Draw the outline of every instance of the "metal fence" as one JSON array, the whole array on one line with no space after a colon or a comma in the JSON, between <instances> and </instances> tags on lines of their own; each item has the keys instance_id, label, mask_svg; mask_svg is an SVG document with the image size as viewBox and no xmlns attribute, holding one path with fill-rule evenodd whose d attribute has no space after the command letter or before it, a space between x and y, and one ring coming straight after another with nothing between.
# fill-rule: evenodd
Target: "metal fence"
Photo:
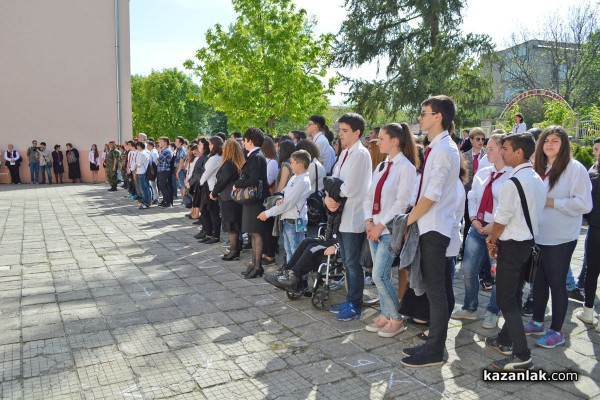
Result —
<instances>
[{"instance_id":1,"label":"metal fence","mask_svg":"<svg viewBox=\"0 0 600 400\"><path fill-rule=\"evenodd\" d=\"M600 124L595 123L594 121L588 120L582 120L577 123L574 129L573 134L574 137L580 140L584 138L595 138L600 137Z\"/></svg>"}]
</instances>

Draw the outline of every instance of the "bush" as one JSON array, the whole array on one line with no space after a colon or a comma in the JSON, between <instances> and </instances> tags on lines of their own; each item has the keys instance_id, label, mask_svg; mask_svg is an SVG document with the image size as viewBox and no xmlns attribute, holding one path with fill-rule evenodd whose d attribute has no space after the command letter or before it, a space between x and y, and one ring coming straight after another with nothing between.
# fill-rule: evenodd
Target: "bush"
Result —
<instances>
[{"instance_id":1,"label":"bush","mask_svg":"<svg viewBox=\"0 0 600 400\"><path fill-rule=\"evenodd\" d=\"M573 157L586 167L587 170L594 164L594 160L592 151L593 151L592 147L588 146L580 146L576 144L572 144L572 153Z\"/></svg>"}]
</instances>

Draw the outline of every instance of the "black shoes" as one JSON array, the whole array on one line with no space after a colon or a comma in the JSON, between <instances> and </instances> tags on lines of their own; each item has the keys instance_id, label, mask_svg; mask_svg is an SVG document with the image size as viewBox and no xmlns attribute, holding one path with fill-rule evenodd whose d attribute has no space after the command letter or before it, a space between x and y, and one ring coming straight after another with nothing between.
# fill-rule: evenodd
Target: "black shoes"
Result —
<instances>
[{"instance_id":1,"label":"black shoes","mask_svg":"<svg viewBox=\"0 0 600 400\"><path fill-rule=\"evenodd\" d=\"M245 275L245 279L252 279L258 277L262 277L264 273L264 270L262 266L260 266L257 268L252 267L252 269Z\"/></svg>"},{"instance_id":2,"label":"black shoes","mask_svg":"<svg viewBox=\"0 0 600 400\"><path fill-rule=\"evenodd\" d=\"M148 209L150 206L146 204L142 204L137 208L140 209Z\"/></svg>"},{"instance_id":3,"label":"black shoes","mask_svg":"<svg viewBox=\"0 0 600 400\"><path fill-rule=\"evenodd\" d=\"M271 275L265 278L266 281L274 286L283 290L294 292L299 291L302 287L302 283L300 279L296 275L293 270L288 270L281 274L277 275Z\"/></svg>"},{"instance_id":4,"label":"black shoes","mask_svg":"<svg viewBox=\"0 0 600 400\"><path fill-rule=\"evenodd\" d=\"M443 356L434 356L427 353L423 350L424 351L416 351L413 355L406 357L401 360L401 363L405 366L414 368L418 368L434 366L439 366L444 363Z\"/></svg>"},{"instance_id":5,"label":"black shoes","mask_svg":"<svg viewBox=\"0 0 600 400\"><path fill-rule=\"evenodd\" d=\"M167 203L163 202L162 202L157 205L160 207L167 208L171 208L173 207L172 204Z\"/></svg>"},{"instance_id":6,"label":"black shoes","mask_svg":"<svg viewBox=\"0 0 600 400\"><path fill-rule=\"evenodd\" d=\"M239 252L233 253L229 252L229 253L224 255L221 259L225 261L228 261L239 260L240 253Z\"/></svg>"},{"instance_id":7,"label":"black shoes","mask_svg":"<svg viewBox=\"0 0 600 400\"><path fill-rule=\"evenodd\" d=\"M115 187L111 187L111 188L107 190L113 192L118 190L117 189L116 187Z\"/></svg>"},{"instance_id":8,"label":"black shoes","mask_svg":"<svg viewBox=\"0 0 600 400\"><path fill-rule=\"evenodd\" d=\"M498 342L498 338L496 337L486 337L485 340L485 344L498 350L501 354L506 355L512 355L513 351L513 347L511 346L503 345Z\"/></svg>"},{"instance_id":9,"label":"black shoes","mask_svg":"<svg viewBox=\"0 0 600 400\"><path fill-rule=\"evenodd\" d=\"M500 371L521 371L533 368L533 363L531 357L526 360L524 360L515 355L511 355L504 359L496 361L490 364L489 368L493 370Z\"/></svg>"},{"instance_id":10,"label":"black shoes","mask_svg":"<svg viewBox=\"0 0 600 400\"><path fill-rule=\"evenodd\" d=\"M528 297L521 310L521 314L524 316L532 316L533 314L533 299L530 297Z\"/></svg>"},{"instance_id":11,"label":"black shoes","mask_svg":"<svg viewBox=\"0 0 600 400\"><path fill-rule=\"evenodd\" d=\"M245 276L249 274L254 268L253 264L252 263L247 267L246 271L242 272L241 274Z\"/></svg>"},{"instance_id":12,"label":"black shoes","mask_svg":"<svg viewBox=\"0 0 600 400\"><path fill-rule=\"evenodd\" d=\"M203 239L207 237L206 232L202 231L199 232L193 236L196 239Z\"/></svg>"},{"instance_id":13,"label":"black shoes","mask_svg":"<svg viewBox=\"0 0 600 400\"><path fill-rule=\"evenodd\" d=\"M585 297L584 296L579 288L575 288L575 289L568 291L568 296L569 298L577 301L583 302L585 301Z\"/></svg>"},{"instance_id":14,"label":"black shoes","mask_svg":"<svg viewBox=\"0 0 600 400\"><path fill-rule=\"evenodd\" d=\"M220 241L220 239L215 237L209 237L209 240L202 242L205 244L212 244L219 243Z\"/></svg>"},{"instance_id":15,"label":"black shoes","mask_svg":"<svg viewBox=\"0 0 600 400\"><path fill-rule=\"evenodd\" d=\"M423 352L425 350L426 344L422 344L420 345L403 349L402 354L409 357L421 352Z\"/></svg>"}]
</instances>

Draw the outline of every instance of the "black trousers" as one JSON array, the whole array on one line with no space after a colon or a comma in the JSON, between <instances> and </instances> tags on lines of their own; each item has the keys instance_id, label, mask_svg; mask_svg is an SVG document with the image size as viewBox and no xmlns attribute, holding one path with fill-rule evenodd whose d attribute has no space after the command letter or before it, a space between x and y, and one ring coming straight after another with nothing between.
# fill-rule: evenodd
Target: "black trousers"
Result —
<instances>
[{"instance_id":1,"label":"black trousers","mask_svg":"<svg viewBox=\"0 0 600 400\"><path fill-rule=\"evenodd\" d=\"M173 191L171 178L171 174L168 170L167 172L158 172L158 187L163 197L163 203L171 205L173 202Z\"/></svg>"},{"instance_id":2,"label":"black trousers","mask_svg":"<svg viewBox=\"0 0 600 400\"><path fill-rule=\"evenodd\" d=\"M301 277L314 270L320 265L324 252L326 248L335 244L338 241L334 239L325 240L316 238L305 238L300 244L293 254L288 265L287 264L286 269L292 269L296 275L296 276Z\"/></svg>"},{"instance_id":3,"label":"black trousers","mask_svg":"<svg viewBox=\"0 0 600 400\"><path fill-rule=\"evenodd\" d=\"M585 279L585 307L591 308L594 306L595 294L597 287L598 278L600 273L600 227L590 225L588 228L588 233L586 243L587 265L587 269Z\"/></svg>"},{"instance_id":4,"label":"black trousers","mask_svg":"<svg viewBox=\"0 0 600 400\"><path fill-rule=\"evenodd\" d=\"M531 255L533 240L523 241L508 240L508 241L498 241L497 273L496 274L496 301L506 321L497 337L500 344L513 346L513 354L517 355L520 359L526 360L530 358L530 351L527 345L527 341L520 312L520 308L522 293L521 289L524 281L525 266Z\"/></svg>"},{"instance_id":5,"label":"black trousers","mask_svg":"<svg viewBox=\"0 0 600 400\"><path fill-rule=\"evenodd\" d=\"M15 184L21 183L20 178L19 170L19 166L17 165L10 165L9 163L8 167L11 177L11 181L14 185Z\"/></svg>"},{"instance_id":6,"label":"black trousers","mask_svg":"<svg viewBox=\"0 0 600 400\"><path fill-rule=\"evenodd\" d=\"M420 236L419 243L421 254L421 260L420 265L426 292L430 305L430 313L429 326L430 330L426 345L427 353L435 357L443 357L445 345L445 341L447 337L448 323L449 316L446 269L446 254L447 248L450 242L450 238L435 231L430 231Z\"/></svg>"},{"instance_id":7,"label":"black trousers","mask_svg":"<svg viewBox=\"0 0 600 400\"><path fill-rule=\"evenodd\" d=\"M218 200L214 201L209 199L202 207L200 216L201 218L203 229L206 232L207 236L211 236L220 239L221 227L221 223L220 208Z\"/></svg>"}]
</instances>

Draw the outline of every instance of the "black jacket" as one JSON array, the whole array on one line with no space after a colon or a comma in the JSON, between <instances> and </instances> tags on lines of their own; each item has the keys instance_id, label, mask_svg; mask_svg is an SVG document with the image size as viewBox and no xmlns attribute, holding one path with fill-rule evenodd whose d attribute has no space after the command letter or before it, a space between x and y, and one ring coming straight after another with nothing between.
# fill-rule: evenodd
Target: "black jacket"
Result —
<instances>
[{"instance_id":1,"label":"black jacket","mask_svg":"<svg viewBox=\"0 0 600 400\"><path fill-rule=\"evenodd\" d=\"M325 235L325 239L330 239L333 235L338 233L339 227L341 223L342 214L345 202L347 198L340 195L341 187L343 181L338 178L330 177L324 177L324 189L329 197L340 203L340 207L334 212L332 212L327 209L327 223Z\"/></svg>"},{"instance_id":2,"label":"black jacket","mask_svg":"<svg viewBox=\"0 0 600 400\"><path fill-rule=\"evenodd\" d=\"M190 178L189 181L190 188L192 187L200 181L201 177L204 172L205 168L205 164L208 158L208 155L204 155L200 157L199 158L194 165L194 169Z\"/></svg>"},{"instance_id":3,"label":"black jacket","mask_svg":"<svg viewBox=\"0 0 600 400\"><path fill-rule=\"evenodd\" d=\"M267 162L261 150L259 150L252 153L250 157L248 157L241 171L239 179L234 184L236 188L243 188L255 186L258 187L260 182L262 182L263 194L261 198L264 199L268 197L269 193L267 175Z\"/></svg>"},{"instance_id":4,"label":"black jacket","mask_svg":"<svg viewBox=\"0 0 600 400\"><path fill-rule=\"evenodd\" d=\"M592 183L592 193L593 207L589 214L586 215L590 226L600 227L600 175L596 172L591 172L590 176Z\"/></svg>"},{"instance_id":5,"label":"black jacket","mask_svg":"<svg viewBox=\"0 0 600 400\"><path fill-rule=\"evenodd\" d=\"M223 163L217 172L216 177L216 182L212 192L212 194L216 199L217 197L222 201L232 201L231 194L232 188L234 184L239 178L239 174L235 165L232 161L229 160Z\"/></svg>"}]
</instances>

